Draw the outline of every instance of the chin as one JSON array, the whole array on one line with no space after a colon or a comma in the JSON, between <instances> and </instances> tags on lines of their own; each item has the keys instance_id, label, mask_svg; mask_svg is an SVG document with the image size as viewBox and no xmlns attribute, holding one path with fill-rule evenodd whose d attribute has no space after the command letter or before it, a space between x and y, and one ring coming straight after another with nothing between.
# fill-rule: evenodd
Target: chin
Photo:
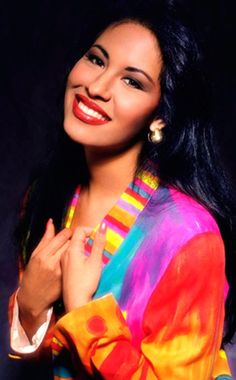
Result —
<instances>
[{"instance_id":1,"label":"chin","mask_svg":"<svg viewBox=\"0 0 236 380\"><path fill-rule=\"evenodd\" d=\"M69 120L65 120L64 123L64 130L65 132L72 140L81 144L85 144L83 143L87 140L86 138L86 134L88 138L88 135L84 129L84 127L78 125L78 123L74 123L73 121Z\"/></svg>"}]
</instances>

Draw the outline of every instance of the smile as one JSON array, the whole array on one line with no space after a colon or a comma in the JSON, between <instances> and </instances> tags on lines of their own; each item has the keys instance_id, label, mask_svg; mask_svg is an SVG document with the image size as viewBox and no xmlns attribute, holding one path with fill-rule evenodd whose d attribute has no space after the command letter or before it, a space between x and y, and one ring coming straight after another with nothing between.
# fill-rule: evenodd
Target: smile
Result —
<instances>
[{"instance_id":1,"label":"smile","mask_svg":"<svg viewBox=\"0 0 236 380\"><path fill-rule=\"evenodd\" d=\"M81 100L78 104L78 106L82 111L88 115L92 116L100 120L107 120L106 118L99 113L86 106Z\"/></svg>"},{"instance_id":2,"label":"smile","mask_svg":"<svg viewBox=\"0 0 236 380\"><path fill-rule=\"evenodd\" d=\"M95 125L99 125L104 124L111 120L105 112L105 111L100 108L97 104L91 101L86 97L80 94L77 94L74 99L73 104L73 113L75 117L88 124Z\"/></svg>"}]
</instances>

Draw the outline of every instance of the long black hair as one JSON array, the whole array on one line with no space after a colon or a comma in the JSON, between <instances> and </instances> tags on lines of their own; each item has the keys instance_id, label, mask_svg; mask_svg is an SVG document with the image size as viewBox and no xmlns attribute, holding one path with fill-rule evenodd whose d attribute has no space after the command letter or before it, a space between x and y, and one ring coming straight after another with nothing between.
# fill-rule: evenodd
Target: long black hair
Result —
<instances>
[{"instance_id":1,"label":"long black hair","mask_svg":"<svg viewBox=\"0 0 236 380\"><path fill-rule=\"evenodd\" d=\"M161 49L164 64L161 76L161 98L155 116L162 118L166 124L164 141L156 147L145 140L140 157L140 165L149 158L158 163L158 174L163 182L176 188L194 198L206 207L215 218L219 226L225 244L226 254L226 273L229 285L229 291L226 303L226 323L224 343L231 341L236 329L236 283L235 279L236 231L236 210L229 182L220 163L211 123L208 84L204 76L202 56L194 34L183 13L180 14L173 1L145 2L145 7L143 3L137 1L136 5L116 13L116 18L108 20L110 24L115 25L127 21L138 22L150 29L156 36ZM88 182L88 177L82 147L70 140L63 133L53 159L39 180L34 183L28 195L27 207L22 221L20 225L20 238L25 263L27 262L33 249L41 238L48 218L52 217L58 230L61 228L68 202L77 184Z\"/></svg>"}]
</instances>

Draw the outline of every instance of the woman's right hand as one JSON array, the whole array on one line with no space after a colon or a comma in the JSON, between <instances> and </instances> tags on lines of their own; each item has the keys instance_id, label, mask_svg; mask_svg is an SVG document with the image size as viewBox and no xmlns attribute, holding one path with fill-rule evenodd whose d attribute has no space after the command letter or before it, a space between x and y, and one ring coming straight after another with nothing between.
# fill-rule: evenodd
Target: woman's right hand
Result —
<instances>
[{"instance_id":1,"label":"woman's right hand","mask_svg":"<svg viewBox=\"0 0 236 380\"><path fill-rule=\"evenodd\" d=\"M47 224L45 233L38 245L32 254L29 262L24 273L23 277L17 296L20 314L19 314L21 324L30 340L41 324L45 321L47 312L52 303L60 297L62 290L62 284L60 262L61 255L63 254L68 247L72 233L70 229L64 229L55 236L55 229L52 221L50 218Z\"/></svg>"}]
</instances>

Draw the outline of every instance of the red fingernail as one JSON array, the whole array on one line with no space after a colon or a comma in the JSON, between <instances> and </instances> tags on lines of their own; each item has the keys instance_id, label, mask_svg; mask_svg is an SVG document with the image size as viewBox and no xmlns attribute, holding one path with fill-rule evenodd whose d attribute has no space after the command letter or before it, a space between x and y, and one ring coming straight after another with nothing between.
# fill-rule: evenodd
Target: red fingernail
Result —
<instances>
[{"instance_id":1,"label":"red fingernail","mask_svg":"<svg viewBox=\"0 0 236 380\"><path fill-rule=\"evenodd\" d=\"M100 233L105 234L106 234L107 226L105 222L103 222L100 224L99 231Z\"/></svg>"}]
</instances>

